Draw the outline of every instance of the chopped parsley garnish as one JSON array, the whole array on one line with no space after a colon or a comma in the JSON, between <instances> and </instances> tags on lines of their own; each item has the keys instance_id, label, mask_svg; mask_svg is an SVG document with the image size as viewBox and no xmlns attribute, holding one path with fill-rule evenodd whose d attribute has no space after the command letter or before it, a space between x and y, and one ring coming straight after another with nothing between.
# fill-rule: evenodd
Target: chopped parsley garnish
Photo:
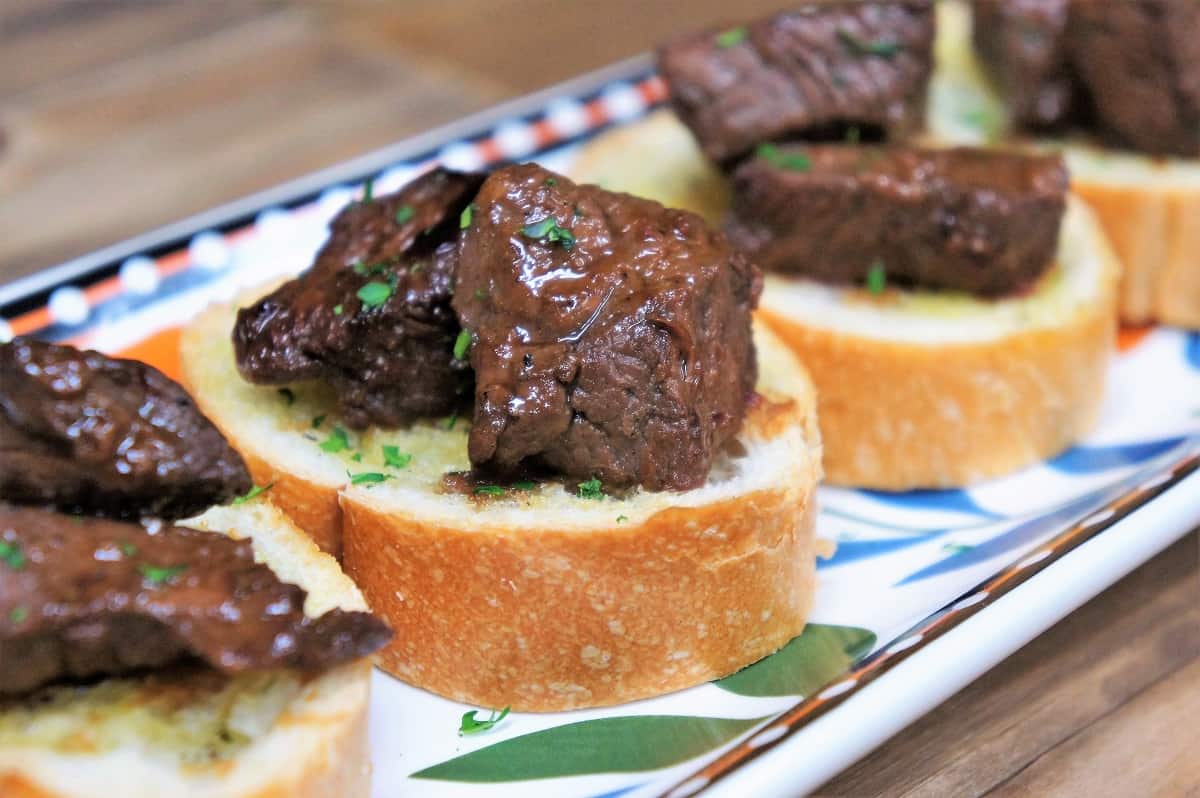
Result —
<instances>
[{"instance_id":1,"label":"chopped parsley garnish","mask_svg":"<svg viewBox=\"0 0 1200 798\"><path fill-rule=\"evenodd\" d=\"M19 624L28 618L29 612L27 607L23 606L14 606L9 613L9 621L14 624Z\"/></svg>"},{"instance_id":2,"label":"chopped parsley garnish","mask_svg":"<svg viewBox=\"0 0 1200 798\"><path fill-rule=\"evenodd\" d=\"M139 550L136 545L128 542L122 542L118 545L121 551L126 557L132 557L137 555Z\"/></svg>"},{"instance_id":3,"label":"chopped parsley garnish","mask_svg":"<svg viewBox=\"0 0 1200 798\"><path fill-rule=\"evenodd\" d=\"M380 262L372 264L366 264L361 261L357 261L351 267L354 272L361 276L366 276L378 274L385 272L388 268L388 264L384 262Z\"/></svg>"},{"instance_id":4,"label":"chopped parsley garnish","mask_svg":"<svg viewBox=\"0 0 1200 798\"><path fill-rule=\"evenodd\" d=\"M348 448L350 444L347 433L341 427L335 426L328 438L319 444L320 448L327 453L338 453Z\"/></svg>"},{"instance_id":5,"label":"chopped parsley garnish","mask_svg":"<svg viewBox=\"0 0 1200 798\"><path fill-rule=\"evenodd\" d=\"M411 453L401 453L396 445L383 445L382 449L384 461L386 466L399 469L407 467L410 463L413 457Z\"/></svg>"},{"instance_id":6,"label":"chopped parsley garnish","mask_svg":"<svg viewBox=\"0 0 1200 798\"><path fill-rule=\"evenodd\" d=\"M11 570L20 570L24 567L26 560L23 550L18 542L11 542L4 540L0 540L0 561L4 562Z\"/></svg>"},{"instance_id":7,"label":"chopped parsley garnish","mask_svg":"<svg viewBox=\"0 0 1200 798\"><path fill-rule=\"evenodd\" d=\"M481 289L476 289L474 292L474 299L479 300L483 300L489 296L488 292Z\"/></svg>"},{"instance_id":8,"label":"chopped parsley garnish","mask_svg":"<svg viewBox=\"0 0 1200 798\"><path fill-rule=\"evenodd\" d=\"M370 309L374 309L380 307L392 296L394 289L390 284L377 281L373 281L367 283L359 289L356 295L361 300L364 307Z\"/></svg>"},{"instance_id":9,"label":"chopped parsley garnish","mask_svg":"<svg viewBox=\"0 0 1200 798\"><path fill-rule=\"evenodd\" d=\"M420 262L416 262L409 267L409 272L414 274L422 272L424 269L424 264Z\"/></svg>"},{"instance_id":10,"label":"chopped parsley garnish","mask_svg":"<svg viewBox=\"0 0 1200 798\"><path fill-rule=\"evenodd\" d=\"M403 205L394 213L394 219L397 224L404 224L412 220L415 215L415 209L410 205Z\"/></svg>"},{"instance_id":11,"label":"chopped parsley garnish","mask_svg":"<svg viewBox=\"0 0 1200 798\"><path fill-rule=\"evenodd\" d=\"M232 505L240 505L252 500L258 496L268 491L272 488L274 483L269 483L264 486L254 485L246 494L238 497L232 501Z\"/></svg>"},{"instance_id":12,"label":"chopped parsley garnish","mask_svg":"<svg viewBox=\"0 0 1200 798\"><path fill-rule=\"evenodd\" d=\"M339 316L343 314L344 308L342 304L338 304L333 307L332 311L335 316Z\"/></svg>"},{"instance_id":13,"label":"chopped parsley garnish","mask_svg":"<svg viewBox=\"0 0 1200 798\"><path fill-rule=\"evenodd\" d=\"M363 202L368 203L372 202L374 197L374 177L365 180L363 187Z\"/></svg>"},{"instance_id":14,"label":"chopped parsley garnish","mask_svg":"<svg viewBox=\"0 0 1200 798\"><path fill-rule=\"evenodd\" d=\"M455 341L453 349L453 357L457 360L463 360L469 352L472 341L470 330L463 329L459 333Z\"/></svg>"},{"instance_id":15,"label":"chopped parsley garnish","mask_svg":"<svg viewBox=\"0 0 1200 798\"><path fill-rule=\"evenodd\" d=\"M616 519L617 524L622 523L623 523L629 520L627 516L623 515L619 515Z\"/></svg>"},{"instance_id":16,"label":"chopped parsley garnish","mask_svg":"<svg viewBox=\"0 0 1200 798\"><path fill-rule=\"evenodd\" d=\"M187 569L188 565L184 564L169 566L157 566L146 564L138 564L138 570L146 580L157 586L165 585Z\"/></svg>"},{"instance_id":17,"label":"chopped parsley garnish","mask_svg":"<svg viewBox=\"0 0 1200 798\"><path fill-rule=\"evenodd\" d=\"M896 55L901 49L900 45L895 41L884 39L869 41L844 28L839 28L838 33L839 38L852 50L858 54L890 58Z\"/></svg>"},{"instance_id":18,"label":"chopped parsley garnish","mask_svg":"<svg viewBox=\"0 0 1200 798\"><path fill-rule=\"evenodd\" d=\"M545 239L549 244L558 243L565 249L570 250L574 245L576 240L571 231L558 225L555 217L547 217L539 221L525 225L521 231L522 235L534 239Z\"/></svg>"},{"instance_id":19,"label":"chopped parsley garnish","mask_svg":"<svg viewBox=\"0 0 1200 798\"><path fill-rule=\"evenodd\" d=\"M319 415L314 417L312 421L312 428L315 429L320 428L326 419L326 415Z\"/></svg>"},{"instance_id":20,"label":"chopped parsley garnish","mask_svg":"<svg viewBox=\"0 0 1200 798\"><path fill-rule=\"evenodd\" d=\"M869 293L876 295L882 294L886 287L886 273L884 265L881 260L876 260L870 265L866 278L866 287Z\"/></svg>"},{"instance_id":21,"label":"chopped parsley garnish","mask_svg":"<svg viewBox=\"0 0 1200 798\"><path fill-rule=\"evenodd\" d=\"M748 29L744 26L740 26L734 28L728 29L717 34L714 38L714 42L718 48L725 49L735 46L745 41L748 35Z\"/></svg>"},{"instance_id":22,"label":"chopped parsley garnish","mask_svg":"<svg viewBox=\"0 0 1200 798\"><path fill-rule=\"evenodd\" d=\"M285 387L277 390L278 394L283 398L288 406L294 405L295 399L295 393L290 389Z\"/></svg>"},{"instance_id":23,"label":"chopped parsley garnish","mask_svg":"<svg viewBox=\"0 0 1200 798\"><path fill-rule=\"evenodd\" d=\"M481 720L477 719L478 710L472 710L463 714L460 723L459 736L481 733L491 729L503 720L510 713L510 707L506 707L501 710L489 710L490 716L486 719Z\"/></svg>"},{"instance_id":24,"label":"chopped parsley garnish","mask_svg":"<svg viewBox=\"0 0 1200 798\"><path fill-rule=\"evenodd\" d=\"M465 229L469 228L472 222L473 214L475 207L473 203L470 203L464 208L460 215L460 229Z\"/></svg>"},{"instance_id":25,"label":"chopped parsley garnish","mask_svg":"<svg viewBox=\"0 0 1200 798\"><path fill-rule=\"evenodd\" d=\"M454 429L458 419L458 412L453 412L450 417L446 421L444 426L446 430L452 430Z\"/></svg>"},{"instance_id":26,"label":"chopped parsley garnish","mask_svg":"<svg viewBox=\"0 0 1200 798\"><path fill-rule=\"evenodd\" d=\"M362 484L371 485L381 483L392 478L392 476L377 472L365 472L354 474L347 472L351 485L358 485Z\"/></svg>"},{"instance_id":27,"label":"chopped parsley garnish","mask_svg":"<svg viewBox=\"0 0 1200 798\"><path fill-rule=\"evenodd\" d=\"M357 452L349 458L355 462L362 462L363 456L361 452Z\"/></svg>"},{"instance_id":28,"label":"chopped parsley garnish","mask_svg":"<svg viewBox=\"0 0 1200 798\"><path fill-rule=\"evenodd\" d=\"M847 128L844 139L845 138L846 143L856 145L860 143L861 139L861 130L859 126L855 125L851 125Z\"/></svg>"},{"instance_id":29,"label":"chopped parsley garnish","mask_svg":"<svg viewBox=\"0 0 1200 798\"><path fill-rule=\"evenodd\" d=\"M537 486L536 482L529 480L521 480L513 483L512 487L517 490L526 491L534 490Z\"/></svg>"},{"instance_id":30,"label":"chopped parsley garnish","mask_svg":"<svg viewBox=\"0 0 1200 798\"><path fill-rule=\"evenodd\" d=\"M756 155L777 168L793 171L808 172L812 166L811 158L804 152L783 152L776 145L769 143L763 143L756 150Z\"/></svg>"},{"instance_id":31,"label":"chopped parsley garnish","mask_svg":"<svg viewBox=\"0 0 1200 798\"><path fill-rule=\"evenodd\" d=\"M553 187L557 185L557 181L555 178L551 177L544 180L544 185L548 187Z\"/></svg>"},{"instance_id":32,"label":"chopped parsley garnish","mask_svg":"<svg viewBox=\"0 0 1200 798\"><path fill-rule=\"evenodd\" d=\"M473 492L477 495L499 496L503 495L505 491L502 487L495 485L483 485L475 488Z\"/></svg>"},{"instance_id":33,"label":"chopped parsley garnish","mask_svg":"<svg viewBox=\"0 0 1200 798\"><path fill-rule=\"evenodd\" d=\"M601 500L604 496L601 481L597 478L593 478L579 484L577 493L580 498L595 500Z\"/></svg>"}]
</instances>

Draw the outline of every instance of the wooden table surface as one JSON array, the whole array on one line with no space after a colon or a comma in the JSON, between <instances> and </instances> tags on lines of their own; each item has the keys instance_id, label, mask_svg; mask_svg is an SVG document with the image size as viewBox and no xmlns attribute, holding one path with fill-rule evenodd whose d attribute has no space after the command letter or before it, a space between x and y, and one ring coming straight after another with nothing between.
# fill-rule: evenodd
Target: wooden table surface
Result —
<instances>
[{"instance_id":1,"label":"wooden table surface","mask_svg":"<svg viewBox=\"0 0 1200 798\"><path fill-rule=\"evenodd\" d=\"M0 283L112 242L646 49L675 30L766 10L778 2L742 0L731 13L725 0L566 2L551 0L452 0L448 2L294 2L234 0L4 0L0 5ZM1200 795L1200 537L1192 533L822 788L825 795Z\"/></svg>"}]
</instances>

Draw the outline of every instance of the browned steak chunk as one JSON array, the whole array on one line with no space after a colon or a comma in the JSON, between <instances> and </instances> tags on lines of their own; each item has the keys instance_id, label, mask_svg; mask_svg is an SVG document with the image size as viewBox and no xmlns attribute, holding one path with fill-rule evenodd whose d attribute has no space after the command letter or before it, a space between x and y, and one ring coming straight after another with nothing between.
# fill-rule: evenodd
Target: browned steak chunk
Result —
<instances>
[{"instance_id":1,"label":"browned steak chunk","mask_svg":"<svg viewBox=\"0 0 1200 798\"><path fill-rule=\"evenodd\" d=\"M1067 171L1059 156L1031 156L971 149L925 150L898 146L857 147L833 145L795 146L771 150L742 165L734 175L734 206L729 227L730 240L766 270L802 275L840 285L866 282L873 271L890 283L927 288L961 290L987 296L1005 295L1028 286L1053 263L1065 201Z\"/></svg>"},{"instance_id":2,"label":"browned steak chunk","mask_svg":"<svg viewBox=\"0 0 1200 798\"><path fill-rule=\"evenodd\" d=\"M715 453L738 431L757 375L749 318L760 288L757 271L731 249L723 235L692 213L668 209L654 202L575 183L531 164L505 168L493 174L480 190L471 227L464 237L454 306L473 340L470 357L476 376L476 404L469 444L470 462L484 470L509 473L521 465L542 466L576 480L600 479L606 488L640 485L651 490L695 488L705 482Z\"/></svg>"},{"instance_id":3,"label":"browned steak chunk","mask_svg":"<svg viewBox=\"0 0 1200 798\"><path fill-rule=\"evenodd\" d=\"M315 619L304 616L305 590L280 581L267 566L255 563L251 544L217 534L167 526L153 534L137 524L70 516L47 510L0 505L0 694L20 694L52 682L121 674L196 659L226 674L286 667L312 670L328 668L369 654L388 642L391 632L368 613L333 610Z\"/></svg>"},{"instance_id":4,"label":"browned steak chunk","mask_svg":"<svg viewBox=\"0 0 1200 798\"><path fill-rule=\"evenodd\" d=\"M853 127L868 139L902 137L923 127L926 88L931 71L934 20L932 4L923 0L891 1L855 0L841 3L813 3L737 28L686 37L663 46L657 55L660 70L669 83L672 106L690 128L709 157L721 163L742 156L760 142L790 139L824 140L841 138Z\"/></svg>"},{"instance_id":5,"label":"browned steak chunk","mask_svg":"<svg viewBox=\"0 0 1200 798\"><path fill-rule=\"evenodd\" d=\"M457 256L460 217L482 182L484 176L437 170L423 175L396 193L352 204L333 219L330 238L309 270L239 313L233 335L239 370L251 382L275 385L311 380L328 382L336 394L339 412L350 427L406 425L421 417L445 415L470 395L470 373L466 363L452 356L459 325L450 306Z\"/></svg>"},{"instance_id":6,"label":"browned steak chunk","mask_svg":"<svg viewBox=\"0 0 1200 798\"><path fill-rule=\"evenodd\" d=\"M973 0L974 18L973 38L980 54L1008 101L1014 121L1023 127L1035 130L1054 129L1078 120L1086 104L1068 55L1067 38L1070 0Z\"/></svg>"},{"instance_id":7,"label":"browned steak chunk","mask_svg":"<svg viewBox=\"0 0 1200 798\"><path fill-rule=\"evenodd\" d=\"M24 338L0 346L0 499L16 503L53 505L62 509L116 517L157 516L167 518L185 517L246 492L252 484L244 462L179 385L146 364Z\"/></svg>"}]
</instances>

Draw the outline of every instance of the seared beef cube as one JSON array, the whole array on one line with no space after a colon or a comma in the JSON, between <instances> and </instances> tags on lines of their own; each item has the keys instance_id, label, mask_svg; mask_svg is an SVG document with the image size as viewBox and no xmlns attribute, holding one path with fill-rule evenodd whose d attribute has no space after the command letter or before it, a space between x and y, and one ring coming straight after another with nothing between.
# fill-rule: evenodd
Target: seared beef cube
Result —
<instances>
[{"instance_id":1,"label":"seared beef cube","mask_svg":"<svg viewBox=\"0 0 1200 798\"><path fill-rule=\"evenodd\" d=\"M801 275L833 284L851 284L884 278L890 283L926 288L960 290L986 296L1004 295L1027 287L1054 262L1068 179L1060 156L1032 156L972 149L922 150L897 145L866 147L822 145L774 149L742 165L734 175L734 204L728 231L733 243L765 270Z\"/></svg>"},{"instance_id":2,"label":"seared beef cube","mask_svg":"<svg viewBox=\"0 0 1200 798\"><path fill-rule=\"evenodd\" d=\"M1156 154L1200 157L1200 3L1195 0L1122 0L1118 2L1075 0L1072 7L1069 35L1072 60L1086 86L1103 129L1115 135L1121 143L1141 151Z\"/></svg>"},{"instance_id":3,"label":"seared beef cube","mask_svg":"<svg viewBox=\"0 0 1200 798\"><path fill-rule=\"evenodd\" d=\"M606 489L640 485L651 490L695 488L705 482L715 454L738 431L757 376L750 319L761 286L758 272L696 214L665 208L655 202L575 183L531 164L496 171L481 188L471 227L463 238L454 306L473 341L469 359L476 375L474 424L468 441L471 464L487 472L511 473L520 466L547 468L575 480L600 479Z\"/></svg>"},{"instance_id":4,"label":"seared beef cube","mask_svg":"<svg viewBox=\"0 0 1200 798\"><path fill-rule=\"evenodd\" d=\"M934 30L933 7L927 0L890 1L860 0L842 3L814 3L742 27L685 37L659 49L658 67L669 83L672 107L697 137L705 154L718 163L737 158L761 142L786 139L840 139L853 127L868 138L903 137L923 128L926 90L931 71Z\"/></svg>"},{"instance_id":5,"label":"seared beef cube","mask_svg":"<svg viewBox=\"0 0 1200 798\"><path fill-rule=\"evenodd\" d=\"M309 270L238 313L233 338L238 366L246 380L271 386L318 379L333 387L342 419L351 427L407 425L418 418L448 414L470 395L471 376L466 363L452 356L459 325L450 305L456 267L460 216L477 191L485 176L437 170L421 176L396 193L358 202L344 209L332 222L330 238Z\"/></svg>"},{"instance_id":6,"label":"seared beef cube","mask_svg":"<svg viewBox=\"0 0 1200 798\"><path fill-rule=\"evenodd\" d=\"M112 359L99 353L24 339L0 345L0 500L23 504L48 504L65 510L118 517L186 517L246 492L252 484L244 462L180 386L155 369L137 361Z\"/></svg>"},{"instance_id":7,"label":"seared beef cube","mask_svg":"<svg viewBox=\"0 0 1200 798\"><path fill-rule=\"evenodd\" d=\"M1069 12L1072 0L974 0L973 40L986 66L1009 104L1013 120L1021 127L1036 130L1056 129L1078 120L1086 104L1070 61L1067 43Z\"/></svg>"},{"instance_id":8,"label":"seared beef cube","mask_svg":"<svg viewBox=\"0 0 1200 798\"><path fill-rule=\"evenodd\" d=\"M367 613L333 610L315 619L303 613L306 591L281 581L266 565L256 564L251 544L218 534L167 526L151 534L139 524L70 516L47 510L0 505L0 542L6 555L0 561L0 695L24 693L51 682L120 674L197 659L225 674L290 667L308 670L324 669L373 652L389 640L391 631Z\"/></svg>"}]
</instances>

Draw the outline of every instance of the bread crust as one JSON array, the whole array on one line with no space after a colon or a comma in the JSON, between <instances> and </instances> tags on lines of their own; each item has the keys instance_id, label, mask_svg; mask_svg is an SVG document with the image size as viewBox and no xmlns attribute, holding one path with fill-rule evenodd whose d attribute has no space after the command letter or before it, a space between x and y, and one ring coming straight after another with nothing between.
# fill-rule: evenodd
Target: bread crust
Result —
<instances>
[{"instance_id":1,"label":"bread crust","mask_svg":"<svg viewBox=\"0 0 1200 798\"><path fill-rule=\"evenodd\" d=\"M1140 185L1103 182L1093 175L1076 175L1071 186L1095 211L1124 267L1119 306L1121 319L1128 324L1145 324L1157 321L1187 328L1200 328L1200 187Z\"/></svg>"},{"instance_id":2,"label":"bread crust","mask_svg":"<svg viewBox=\"0 0 1200 798\"><path fill-rule=\"evenodd\" d=\"M640 521L615 522L605 529L583 531L561 527L542 517L535 526L488 523L486 515L471 519L440 520L373 503L365 493L344 493L345 565L374 608L397 631L396 642L381 653L381 667L403 679L450 698L472 704L534 712L564 710L621 703L686 688L728 674L777 650L803 629L814 591L814 541L816 464L760 490L699 506L669 506ZM811 410L791 403L763 409L755 421L767 435L802 429Z\"/></svg>"}]
</instances>

